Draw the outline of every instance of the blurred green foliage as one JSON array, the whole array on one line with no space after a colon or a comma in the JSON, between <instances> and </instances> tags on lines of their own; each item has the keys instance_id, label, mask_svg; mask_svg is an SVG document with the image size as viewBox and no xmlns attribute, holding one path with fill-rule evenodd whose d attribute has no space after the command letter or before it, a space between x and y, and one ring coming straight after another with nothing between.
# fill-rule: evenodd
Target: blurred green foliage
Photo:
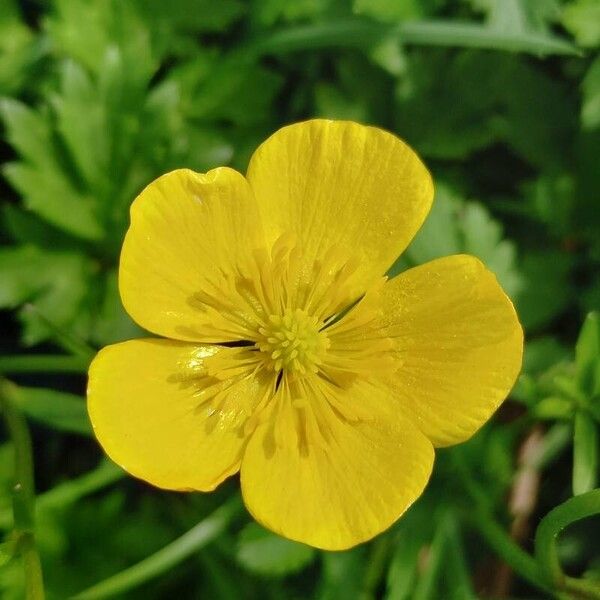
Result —
<instances>
[{"instance_id":1,"label":"blurred green foliage","mask_svg":"<svg viewBox=\"0 0 600 600\"><path fill-rule=\"evenodd\" d=\"M598 495L600 399L600 271L600 0L164 0L0 0L0 116L2 121L0 242L1 376L0 393L5 411L26 417L32 430L36 486L35 531L48 598L68 598L87 588L80 598L118 598L426 599L600 597L600 500ZM132 199L153 177L180 166L202 171L228 163L243 171L254 148L280 125L314 116L360 120L397 132L422 155L434 174L437 190L433 211L412 245L391 269L394 273L439 256L462 252L478 255L496 274L517 305L527 336L524 371L510 399L490 424L465 445L439 452L435 474L424 496L392 529L369 544L341 553L323 553L280 538L255 525L238 505L235 481L209 495L164 493L132 480L106 461L92 438L83 400L86 366L96 347L143 334L120 307L115 269ZM21 559L29 531L11 510L15 472L14 428L9 428L0 449L0 525L7 534L0 548L0 597L22 599L25 587Z\"/></svg>"}]
</instances>

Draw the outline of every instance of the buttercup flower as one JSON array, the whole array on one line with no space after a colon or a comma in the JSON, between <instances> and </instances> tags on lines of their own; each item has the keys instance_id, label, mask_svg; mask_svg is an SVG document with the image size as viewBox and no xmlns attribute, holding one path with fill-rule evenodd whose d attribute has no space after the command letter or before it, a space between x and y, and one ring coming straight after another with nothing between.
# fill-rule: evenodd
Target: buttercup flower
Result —
<instances>
[{"instance_id":1,"label":"buttercup flower","mask_svg":"<svg viewBox=\"0 0 600 600\"><path fill-rule=\"evenodd\" d=\"M200 174L184 169L165 174L143 190L131 207L131 224L122 249L119 284L124 307L140 325L163 338L138 339L103 348L91 365L87 404L96 435L109 456L131 474L165 489L209 491L239 470L244 503L257 521L283 536L325 549L345 549L372 537L392 524L421 494L431 473L435 447L452 445L467 439L488 419L508 393L518 373L522 356L522 331L512 304L494 277L475 257L461 255L442 258L409 270L387 282L384 273L412 239L429 211L434 191L430 174L413 151L391 133L350 122L314 120L282 128L261 145L252 157L246 177L227 167Z\"/></svg>"}]
</instances>

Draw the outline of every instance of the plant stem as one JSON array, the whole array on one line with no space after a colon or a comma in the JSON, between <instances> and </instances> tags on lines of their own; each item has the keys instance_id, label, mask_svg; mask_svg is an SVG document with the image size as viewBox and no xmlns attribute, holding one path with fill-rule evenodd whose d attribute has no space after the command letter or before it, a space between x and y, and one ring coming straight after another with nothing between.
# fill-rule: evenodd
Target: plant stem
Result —
<instances>
[{"instance_id":1,"label":"plant stem","mask_svg":"<svg viewBox=\"0 0 600 600\"><path fill-rule=\"evenodd\" d=\"M9 435L14 448L15 464L15 484L13 490L13 500L14 532L16 547L22 558L25 575L25 596L27 600L43 600L45 596L40 558L35 544L34 529L35 503L33 469L32 447L28 427L25 419L10 400L11 387L8 382L0 378L0 407L3 413Z\"/></svg>"},{"instance_id":2,"label":"plant stem","mask_svg":"<svg viewBox=\"0 0 600 600\"><path fill-rule=\"evenodd\" d=\"M578 579L569 577L565 577L563 588L569 593L571 597L583 600L596 600L600 599L600 582L584 579Z\"/></svg>"},{"instance_id":3,"label":"plant stem","mask_svg":"<svg viewBox=\"0 0 600 600\"><path fill-rule=\"evenodd\" d=\"M559 533L571 523L600 513L600 488L571 498L548 513L542 520L537 530L535 540L535 551L538 562L546 579L560 589L564 589L583 598L600 599L600 583L582 579L575 579L566 577L562 570L558 557L556 542Z\"/></svg>"},{"instance_id":4,"label":"plant stem","mask_svg":"<svg viewBox=\"0 0 600 600\"><path fill-rule=\"evenodd\" d=\"M90 361L79 356L34 354L32 355L17 355L0 357L0 374L7 373L15 374L22 373L49 372L72 373L86 373Z\"/></svg>"},{"instance_id":5,"label":"plant stem","mask_svg":"<svg viewBox=\"0 0 600 600\"><path fill-rule=\"evenodd\" d=\"M488 497L478 484L473 479L455 452L453 456L456 470L465 490L470 497L474 507L470 515L472 522L493 550L516 572L524 579L533 585L548 592L549 588L534 558L522 549L512 538L505 529L496 522L490 506Z\"/></svg>"},{"instance_id":6,"label":"plant stem","mask_svg":"<svg viewBox=\"0 0 600 600\"><path fill-rule=\"evenodd\" d=\"M240 514L241 502L239 497L235 496L179 538L149 557L117 574L89 588L74 596L73 600L93 600L115 596L126 592L168 570L211 542L223 532L236 515Z\"/></svg>"},{"instance_id":7,"label":"plant stem","mask_svg":"<svg viewBox=\"0 0 600 600\"><path fill-rule=\"evenodd\" d=\"M414 589L411 597L415 600L427 600L435 597L436 585L442 569L444 562L448 540L448 516L446 512L436 523L436 531L432 541L428 549L427 562L427 566Z\"/></svg>"},{"instance_id":8,"label":"plant stem","mask_svg":"<svg viewBox=\"0 0 600 600\"><path fill-rule=\"evenodd\" d=\"M393 540L391 534L383 534L373 543L364 578L362 596L362 600L371 600L376 597L376 592L387 564L392 546Z\"/></svg>"},{"instance_id":9,"label":"plant stem","mask_svg":"<svg viewBox=\"0 0 600 600\"><path fill-rule=\"evenodd\" d=\"M549 588L546 583L535 560L526 552L522 548L516 544L510 536L500 525L496 523L492 516L480 510L476 510L472 516L472 521L479 532L493 550L516 572L525 580L538 588L548 592Z\"/></svg>"}]
</instances>

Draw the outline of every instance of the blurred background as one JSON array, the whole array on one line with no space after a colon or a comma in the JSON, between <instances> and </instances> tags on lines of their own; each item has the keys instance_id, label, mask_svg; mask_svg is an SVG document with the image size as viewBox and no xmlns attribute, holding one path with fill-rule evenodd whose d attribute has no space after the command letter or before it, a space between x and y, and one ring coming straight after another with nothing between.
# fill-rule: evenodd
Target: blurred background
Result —
<instances>
[{"instance_id":1,"label":"blurred background","mask_svg":"<svg viewBox=\"0 0 600 600\"><path fill-rule=\"evenodd\" d=\"M0 439L0 597L9 600L25 598L24 564L34 571L38 549L48 598L79 598L348 599L600 598L600 501L597 488L600 403L600 275L600 0L0 0L0 393L6 423ZM116 282L116 265L132 199L153 178L179 166L201 171L228 164L243 172L255 146L282 125L316 116L355 120L395 131L419 152L435 176L436 202L427 223L392 272L452 253L476 254L494 271L516 305L527 335L524 369L515 391L490 423L468 443L439 452L433 478L424 495L393 528L370 543L344 553L323 553L264 532L240 507L235 477L211 495L163 492L127 477L106 460L91 434L84 403L86 368L95 351L104 344L144 335L121 309ZM27 433L32 441L36 507L30 492ZM567 580L552 561L554 535L565 526L556 550ZM15 494L15 448L18 473L26 495Z\"/></svg>"}]
</instances>

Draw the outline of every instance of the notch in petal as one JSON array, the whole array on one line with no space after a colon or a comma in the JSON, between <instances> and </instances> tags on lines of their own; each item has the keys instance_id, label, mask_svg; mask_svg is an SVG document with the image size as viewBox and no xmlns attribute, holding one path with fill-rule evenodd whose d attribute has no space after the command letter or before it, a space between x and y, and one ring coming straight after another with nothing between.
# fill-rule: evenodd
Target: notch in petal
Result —
<instances>
[{"instance_id":1,"label":"notch in petal","mask_svg":"<svg viewBox=\"0 0 600 600\"><path fill-rule=\"evenodd\" d=\"M145 188L131 206L131 224L124 242L120 261L119 286L123 303L127 311L137 323L152 332L172 339L206 342L225 342L249 338L248 324L253 319L252 308L228 288L234 286L245 257L264 245L261 223L252 191L243 176L232 169L223 167L201 174L185 169L177 170L160 177Z\"/></svg>"}]
</instances>

